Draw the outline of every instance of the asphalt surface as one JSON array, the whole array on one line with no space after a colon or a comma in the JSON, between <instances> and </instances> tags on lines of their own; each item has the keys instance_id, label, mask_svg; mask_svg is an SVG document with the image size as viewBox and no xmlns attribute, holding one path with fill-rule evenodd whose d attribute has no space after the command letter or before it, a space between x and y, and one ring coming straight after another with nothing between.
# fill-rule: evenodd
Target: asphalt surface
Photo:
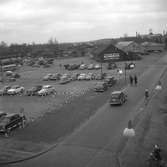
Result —
<instances>
[{"instance_id":1,"label":"asphalt surface","mask_svg":"<svg viewBox=\"0 0 167 167\"><path fill-rule=\"evenodd\" d=\"M166 68L167 60L167 56L165 56L154 64L149 66L145 72L140 76L138 85L137 87L133 86L134 87L127 86L125 91L127 92L128 96L128 101L122 106L116 106L110 107L108 101L100 108L98 110L95 115L91 117L88 121L68 137L62 142L58 144L56 148L40 156L30 160L19 163L8 165L6 166L15 167L30 167L34 166L38 167L54 167L52 166L64 167L112 167L114 161L118 161L118 155L125 145L124 141L120 140L122 134L123 128L127 127L127 123L129 119L133 119L133 113L143 107L144 96L144 92L145 88L153 89Z\"/></svg>"}]
</instances>

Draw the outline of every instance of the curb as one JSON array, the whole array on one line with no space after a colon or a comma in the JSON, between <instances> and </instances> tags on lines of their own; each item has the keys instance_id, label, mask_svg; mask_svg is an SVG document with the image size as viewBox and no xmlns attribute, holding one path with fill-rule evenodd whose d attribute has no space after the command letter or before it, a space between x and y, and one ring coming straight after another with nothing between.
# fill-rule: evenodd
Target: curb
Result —
<instances>
[{"instance_id":1,"label":"curb","mask_svg":"<svg viewBox=\"0 0 167 167\"><path fill-rule=\"evenodd\" d=\"M32 156L21 159L16 160L12 161L0 162L0 165L5 165L17 163L20 163L24 161L30 160L37 157L42 155L57 147L58 143L54 145L45 150L33 155Z\"/></svg>"}]
</instances>

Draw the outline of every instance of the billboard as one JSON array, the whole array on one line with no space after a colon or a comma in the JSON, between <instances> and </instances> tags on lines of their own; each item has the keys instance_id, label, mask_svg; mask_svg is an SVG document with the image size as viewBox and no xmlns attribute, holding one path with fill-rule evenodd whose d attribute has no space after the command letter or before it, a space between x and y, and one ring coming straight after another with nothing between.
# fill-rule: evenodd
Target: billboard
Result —
<instances>
[{"instance_id":1,"label":"billboard","mask_svg":"<svg viewBox=\"0 0 167 167\"><path fill-rule=\"evenodd\" d=\"M119 59L120 58L120 54L118 53L108 53L104 54L104 60L112 60Z\"/></svg>"}]
</instances>

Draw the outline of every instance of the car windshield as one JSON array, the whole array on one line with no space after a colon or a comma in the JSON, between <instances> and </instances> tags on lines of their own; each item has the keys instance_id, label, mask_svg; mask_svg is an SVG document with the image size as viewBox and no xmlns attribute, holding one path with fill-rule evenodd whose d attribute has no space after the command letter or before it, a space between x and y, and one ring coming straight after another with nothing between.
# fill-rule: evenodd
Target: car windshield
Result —
<instances>
[{"instance_id":1,"label":"car windshield","mask_svg":"<svg viewBox=\"0 0 167 167\"><path fill-rule=\"evenodd\" d=\"M13 86L12 89L15 89L20 87L17 85L15 86Z\"/></svg>"},{"instance_id":2,"label":"car windshield","mask_svg":"<svg viewBox=\"0 0 167 167\"><path fill-rule=\"evenodd\" d=\"M96 86L103 86L104 83L97 83Z\"/></svg>"},{"instance_id":3,"label":"car windshield","mask_svg":"<svg viewBox=\"0 0 167 167\"><path fill-rule=\"evenodd\" d=\"M111 97L113 98L117 98L121 95L118 93L114 93L116 94L111 94Z\"/></svg>"},{"instance_id":4,"label":"car windshield","mask_svg":"<svg viewBox=\"0 0 167 167\"><path fill-rule=\"evenodd\" d=\"M43 89L47 89L52 87L49 85L47 85L43 87Z\"/></svg>"}]
</instances>

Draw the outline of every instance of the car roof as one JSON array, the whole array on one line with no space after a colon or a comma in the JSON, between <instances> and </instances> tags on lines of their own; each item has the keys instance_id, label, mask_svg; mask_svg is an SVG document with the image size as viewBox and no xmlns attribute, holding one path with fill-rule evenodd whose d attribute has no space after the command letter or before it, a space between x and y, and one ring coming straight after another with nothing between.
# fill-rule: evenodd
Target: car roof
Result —
<instances>
[{"instance_id":1,"label":"car roof","mask_svg":"<svg viewBox=\"0 0 167 167\"><path fill-rule=\"evenodd\" d=\"M44 85L43 87L47 88L45 87L51 87L51 85Z\"/></svg>"},{"instance_id":2,"label":"car roof","mask_svg":"<svg viewBox=\"0 0 167 167\"><path fill-rule=\"evenodd\" d=\"M123 92L121 91L114 91L110 94L121 94Z\"/></svg>"},{"instance_id":3,"label":"car roof","mask_svg":"<svg viewBox=\"0 0 167 167\"><path fill-rule=\"evenodd\" d=\"M98 85L105 84L105 82L103 81L95 83Z\"/></svg>"},{"instance_id":4,"label":"car roof","mask_svg":"<svg viewBox=\"0 0 167 167\"><path fill-rule=\"evenodd\" d=\"M0 111L0 115L6 113L4 111Z\"/></svg>"},{"instance_id":5,"label":"car roof","mask_svg":"<svg viewBox=\"0 0 167 167\"><path fill-rule=\"evenodd\" d=\"M16 115L20 115L16 113L7 113L6 117L8 118L13 116Z\"/></svg>"}]
</instances>

